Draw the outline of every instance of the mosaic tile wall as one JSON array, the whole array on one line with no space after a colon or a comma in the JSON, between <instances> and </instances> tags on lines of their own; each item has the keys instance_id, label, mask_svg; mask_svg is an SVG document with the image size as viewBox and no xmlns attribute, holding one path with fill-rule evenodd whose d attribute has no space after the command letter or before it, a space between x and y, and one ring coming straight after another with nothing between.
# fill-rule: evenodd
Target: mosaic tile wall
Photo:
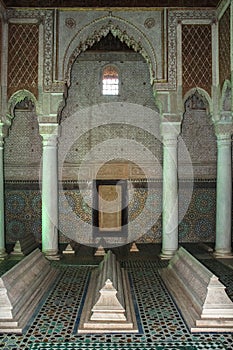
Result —
<instances>
[{"instance_id":1,"label":"mosaic tile wall","mask_svg":"<svg viewBox=\"0 0 233 350\"><path fill-rule=\"evenodd\" d=\"M33 189L29 189L31 185L28 185L28 189L24 190L25 184L17 185L13 189L12 184L8 184L6 190L5 206L6 214L6 237L7 243L11 243L23 237L28 233L33 233L37 241L41 243L41 195L39 187ZM215 223L215 194L216 196L215 182L200 182L194 184L194 187L191 201L187 206L187 211L184 213L180 211L181 222L179 228L179 232L180 242L193 242L204 241L209 242L214 241ZM136 224L137 231L143 233L137 237L137 241L141 243L156 243L161 242L162 227L161 218L161 186L153 186L148 193L146 188L137 183L135 187L129 191L128 222L129 220L129 234L132 234ZM82 193L77 189L73 189L65 190L66 203L60 202L60 218L69 226L70 213L73 213L79 217L85 222L91 224L92 220L92 209L89 204L91 201L91 191ZM179 194L180 205L182 210L187 199L187 189L181 187ZM60 242L66 242L70 240L68 236L60 235ZM144 228L151 223L150 229L145 233ZM85 196L89 196L89 201L84 200ZM134 222L139 217L139 224Z\"/></svg>"},{"instance_id":2,"label":"mosaic tile wall","mask_svg":"<svg viewBox=\"0 0 233 350\"><path fill-rule=\"evenodd\" d=\"M25 236L30 233L34 235L37 241L41 242L41 232L42 228L41 221L41 195L40 190L23 190L5 189L5 211L6 241L7 243L11 243L23 238Z\"/></svg>"}]
</instances>

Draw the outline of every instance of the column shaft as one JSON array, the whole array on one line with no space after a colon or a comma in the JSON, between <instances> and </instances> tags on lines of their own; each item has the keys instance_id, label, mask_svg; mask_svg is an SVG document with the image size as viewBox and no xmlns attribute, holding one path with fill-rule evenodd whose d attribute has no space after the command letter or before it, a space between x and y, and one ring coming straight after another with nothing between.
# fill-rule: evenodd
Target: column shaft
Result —
<instances>
[{"instance_id":1,"label":"column shaft","mask_svg":"<svg viewBox=\"0 0 233 350\"><path fill-rule=\"evenodd\" d=\"M163 140L163 202L162 223L163 227L162 238L162 247L161 258L171 258L174 254L178 248L178 193L177 154L177 135L164 135Z\"/></svg>"},{"instance_id":2,"label":"column shaft","mask_svg":"<svg viewBox=\"0 0 233 350\"><path fill-rule=\"evenodd\" d=\"M42 134L43 140L43 153L42 176L42 250L47 257L51 259L58 259L58 192L58 177L57 150L57 135Z\"/></svg>"},{"instance_id":3,"label":"column shaft","mask_svg":"<svg viewBox=\"0 0 233 350\"><path fill-rule=\"evenodd\" d=\"M231 157L231 135L218 135L217 144L218 151L217 160L217 189L216 218L216 232L215 255L218 256L227 255L231 254L231 219L232 215L231 211L232 201L232 190Z\"/></svg>"},{"instance_id":4,"label":"column shaft","mask_svg":"<svg viewBox=\"0 0 233 350\"><path fill-rule=\"evenodd\" d=\"M0 138L0 259L4 259L7 255L5 249L5 221L4 202L4 171L3 152L3 147L4 143L2 135Z\"/></svg>"}]
</instances>

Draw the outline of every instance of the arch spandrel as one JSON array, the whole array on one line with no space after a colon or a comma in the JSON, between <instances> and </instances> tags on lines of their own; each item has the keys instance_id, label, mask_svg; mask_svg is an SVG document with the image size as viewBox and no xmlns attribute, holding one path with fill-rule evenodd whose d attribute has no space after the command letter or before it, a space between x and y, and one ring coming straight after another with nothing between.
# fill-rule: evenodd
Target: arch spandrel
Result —
<instances>
[{"instance_id":1,"label":"arch spandrel","mask_svg":"<svg viewBox=\"0 0 233 350\"><path fill-rule=\"evenodd\" d=\"M74 62L80 53L84 52L94 44L99 41L110 32L116 37L133 49L135 52L139 52L146 61L149 67L151 84L156 80L157 72L157 62L155 50L145 34L138 28L134 24L130 23L123 19L116 17L112 17L108 16L91 22L90 24L84 27L73 36L66 49L63 61L62 75L64 80L69 87L70 83L70 73Z\"/></svg>"}]
</instances>

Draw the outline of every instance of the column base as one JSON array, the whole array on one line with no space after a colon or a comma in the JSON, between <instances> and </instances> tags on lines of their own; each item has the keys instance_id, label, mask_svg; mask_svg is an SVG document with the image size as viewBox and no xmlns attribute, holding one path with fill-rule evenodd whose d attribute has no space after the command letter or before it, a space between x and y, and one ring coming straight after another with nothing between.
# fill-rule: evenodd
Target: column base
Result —
<instances>
[{"instance_id":1,"label":"column base","mask_svg":"<svg viewBox=\"0 0 233 350\"><path fill-rule=\"evenodd\" d=\"M7 258L8 256L8 255L5 250L6 249L0 249L0 260L3 260Z\"/></svg>"},{"instance_id":2,"label":"column base","mask_svg":"<svg viewBox=\"0 0 233 350\"><path fill-rule=\"evenodd\" d=\"M160 259L163 260L169 260L174 256L177 251L178 250L173 250L175 251L162 251L159 256Z\"/></svg>"},{"instance_id":3,"label":"column base","mask_svg":"<svg viewBox=\"0 0 233 350\"><path fill-rule=\"evenodd\" d=\"M52 261L56 260L56 261L61 259L60 255L51 255L53 256L49 255L45 255L45 257L49 260L54 260Z\"/></svg>"},{"instance_id":4,"label":"column base","mask_svg":"<svg viewBox=\"0 0 233 350\"><path fill-rule=\"evenodd\" d=\"M44 256L49 260L60 260L61 257L60 256L56 250L45 250L47 251L43 251Z\"/></svg>"},{"instance_id":5,"label":"column base","mask_svg":"<svg viewBox=\"0 0 233 350\"><path fill-rule=\"evenodd\" d=\"M213 255L216 259L220 258L218 259L233 259L233 255L231 251L224 251L218 250L220 251L215 251L213 254Z\"/></svg>"}]
</instances>

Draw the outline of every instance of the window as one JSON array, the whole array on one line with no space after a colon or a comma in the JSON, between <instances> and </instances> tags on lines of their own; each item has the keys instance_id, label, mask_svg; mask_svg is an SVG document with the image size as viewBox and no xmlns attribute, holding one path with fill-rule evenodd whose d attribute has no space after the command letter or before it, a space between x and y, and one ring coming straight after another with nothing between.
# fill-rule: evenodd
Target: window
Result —
<instances>
[{"instance_id":1,"label":"window","mask_svg":"<svg viewBox=\"0 0 233 350\"><path fill-rule=\"evenodd\" d=\"M102 91L103 95L118 95L119 91L119 80L117 68L111 65L109 65L104 68L102 78Z\"/></svg>"}]
</instances>

